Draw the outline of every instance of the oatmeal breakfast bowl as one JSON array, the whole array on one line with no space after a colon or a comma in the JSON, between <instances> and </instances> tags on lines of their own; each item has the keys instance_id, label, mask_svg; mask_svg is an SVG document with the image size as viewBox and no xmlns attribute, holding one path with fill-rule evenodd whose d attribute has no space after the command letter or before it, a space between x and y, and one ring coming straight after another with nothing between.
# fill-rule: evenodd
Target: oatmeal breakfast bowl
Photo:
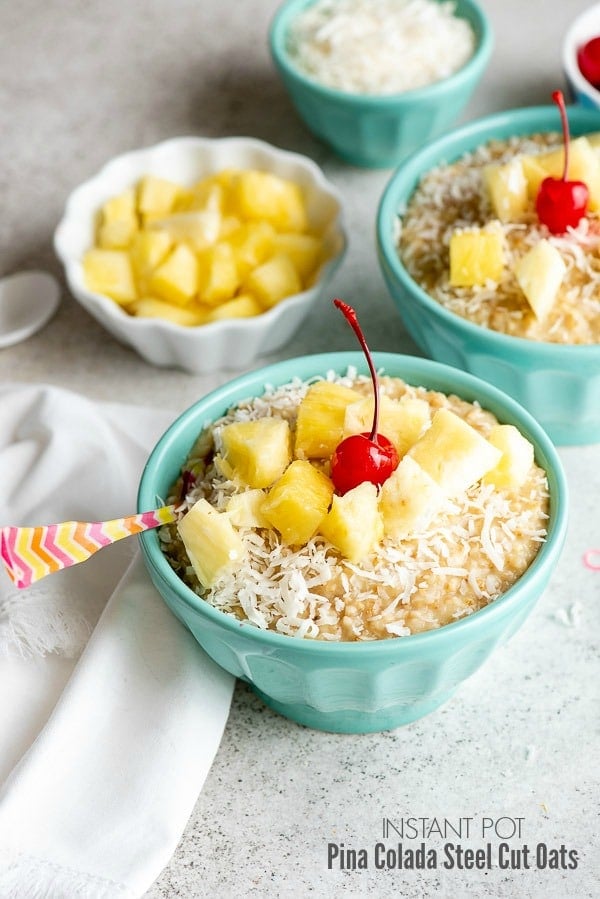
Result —
<instances>
[{"instance_id":1,"label":"oatmeal breakfast bowl","mask_svg":"<svg viewBox=\"0 0 600 899\"><path fill-rule=\"evenodd\" d=\"M377 214L376 235L379 260L386 284L409 333L427 356L483 378L508 393L532 413L557 444L587 444L600 441L600 113L576 107L563 108L560 92L555 93L557 105L509 110L467 124L419 150L397 169L384 191ZM563 119L571 133L563 136Z\"/></svg>"},{"instance_id":2,"label":"oatmeal breakfast bowl","mask_svg":"<svg viewBox=\"0 0 600 899\"><path fill-rule=\"evenodd\" d=\"M137 507L149 510L159 499L176 507L176 522L140 536L142 553L153 583L171 609L218 665L249 684L270 708L303 725L333 732L373 732L402 726L435 710L521 626L542 593L561 553L567 521L567 487L556 449L536 421L513 400L477 378L426 359L381 353L368 365L358 352L342 352L290 359L241 376L199 400L173 423L151 453L140 482Z\"/></svg>"}]
</instances>

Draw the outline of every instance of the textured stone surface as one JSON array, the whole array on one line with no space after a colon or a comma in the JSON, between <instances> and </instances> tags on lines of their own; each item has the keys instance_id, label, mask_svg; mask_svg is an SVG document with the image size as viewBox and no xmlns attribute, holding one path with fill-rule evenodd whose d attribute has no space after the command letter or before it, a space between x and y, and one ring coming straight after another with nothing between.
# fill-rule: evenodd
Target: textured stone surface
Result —
<instances>
[{"instance_id":1,"label":"textured stone surface","mask_svg":"<svg viewBox=\"0 0 600 899\"><path fill-rule=\"evenodd\" d=\"M390 896L566 897L597 895L599 871L596 814L598 790L598 653L600 574L584 568L581 555L590 546L600 546L598 447L562 450L572 494L572 521L564 556L545 596L519 634L463 686L451 702L424 720L393 732L359 737L324 734L303 729L269 712L247 687L239 685L223 743L178 849L147 897ZM374 253L373 220L388 174L345 167L307 133L290 106L269 59L265 37L275 0L55 0L0 4L0 186L0 275L35 266L61 275L50 242L67 194L114 154L176 135L252 135L312 156L345 195L351 249L332 289L357 307L373 350L414 351L387 295ZM230 376L221 372L199 377L152 368L105 333L65 292L58 314L42 332L21 345L0 351L0 379L61 384L93 397L156 405L177 411ZM463 845L482 846L481 818L524 817L522 837L509 840L510 848L541 843L578 850L581 860L574 870L376 871L371 856L386 817L397 823L408 817L474 818L472 838ZM559 45L567 23L589 0L552 4L539 0L483 0L497 34L492 64L462 119L507 107L548 102L551 90L563 84ZM326 304L282 352L280 357L355 346L333 309ZM327 842L369 850L368 870L327 870ZM439 848L445 840L431 837L427 847Z\"/></svg>"}]
</instances>

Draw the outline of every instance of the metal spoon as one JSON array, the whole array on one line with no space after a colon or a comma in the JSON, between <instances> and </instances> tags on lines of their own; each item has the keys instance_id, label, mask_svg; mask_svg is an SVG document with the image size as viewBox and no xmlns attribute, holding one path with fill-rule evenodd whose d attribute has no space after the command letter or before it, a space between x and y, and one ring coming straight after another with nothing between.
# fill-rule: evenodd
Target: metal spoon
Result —
<instances>
[{"instance_id":1,"label":"metal spoon","mask_svg":"<svg viewBox=\"0 0 600 899\"><path fill-rule=\"evenodd\" d=\"M55 278L46 272L36 271L25 271L0 279L0 348L11 346L30 337L45 325L56 311L60 300L60 288Z\"/></svg>"}]
</instances>

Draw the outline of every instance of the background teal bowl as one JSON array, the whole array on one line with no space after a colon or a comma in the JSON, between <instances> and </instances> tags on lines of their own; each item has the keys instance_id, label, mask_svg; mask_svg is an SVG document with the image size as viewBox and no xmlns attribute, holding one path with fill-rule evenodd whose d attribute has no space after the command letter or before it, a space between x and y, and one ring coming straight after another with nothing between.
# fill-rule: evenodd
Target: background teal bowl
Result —
<instances>
[{"instance_id":1,"label":"background teal bowl","mask_svg":"<svg viewBox=\"0 0 600 899\"><path fill-rule=\"evenodd\" d=\"M469 617L430 633L365 643L329 643L295 638L268 632L224 614L203 601L176 576L160 549L157 534L153 530L140 535L143 556L152 580L171 610L189 629L210 657L229 672L249 683L266 704L287 717L307 726L334 732L369 732L395 728L428 714L451 697L459 684L479 668L496 646L505 642L522 624L542 592L556 564L565 536L567 516L567 489L561 464L553 445L538 424L511 399L469 375L421 358L375 353L375 364L389 375L401 377L411 383L476 400L496 414L502 422L513 423L534 443L537 461L548 473L551 501L549 536L531 566L513 587L491 605ZM264 393L265 384L282 385L297 376L304 379L333 370L344 374L349 364L368 374L363 354L350 352L309 356L282 362L237 378L201 399L174 422L153 450L140 480L138 510L155 509L157 497L166 496L200 430L241 400Z\"/></svg>"},{"instance_id":2,"label":"background teal bowl","mask_svg":"<svg viewBox=\"0 0 600 899\"><path fill-rule=\"evenodd\" d=\"M476 49L472 58L455 74L432 85L398 94L377 96L349 93L329 88L302 74L289 59L286 48L286 37L291 21L316 0L287 0L276 14L271 25L269 37L272 57L292 101L308 128L328 145L344 160L358 166L377 168L392 167L428 140L442 133L454 122L469 99L488 64L493 44L491 27L484 13L473 0L456 0L456 14L471 23L476 36Z\"/></svg>"},{"instance_id":3,"label":"background teal bowl","mask_svg":"<svg viewBox=\"0 0 600 899\"><path fill-rule=\"evenodd\" d=\"M398 255L395 236L398 214L404 210L421 177L432 168L444 162L451 162L489 140L560 129L558 108L551 106L506 111L475 121L433 142L407 159L393 175L384 192L377 215L376 234L379 260L387 286L409 333L422 350L432 358L472 373L492 383L513 397L534 415L557 444L584 444L600 441L600 345L561 345L516 338L476 325L447 310L421 289L407 272ZM600 113L571 106L567 112L573 136L600 130Z\"/></svg>"}]
</instances>

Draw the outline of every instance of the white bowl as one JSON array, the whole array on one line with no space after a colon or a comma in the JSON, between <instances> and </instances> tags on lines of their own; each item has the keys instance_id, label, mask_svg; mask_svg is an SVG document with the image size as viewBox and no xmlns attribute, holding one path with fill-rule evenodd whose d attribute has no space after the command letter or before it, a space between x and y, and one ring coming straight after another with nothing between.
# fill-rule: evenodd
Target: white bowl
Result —
<instances>
[{"instance_id":1,"label":"white bowl","mask_svg":"<svg viewBox=\"0 0 600 899\"><path fill-rule=\"evenodd\" d=\"M288 341L315 304L343 258L347 241L342 219L341 197L313 161L303 156L282 150L256 139L241 137L214 139L179 137L116 157L69 196L63 217L54 234L55 249L64 266L69 288L80 304L117 339L131 346L147 361L159 366L178 367L197 375L217 369L243 369L259 355L275 351ZM161 319L130 316L108 297L90 291L84 284L82 257L94 241L97 212L105 201L135 183L145 174L155 174L188 186L204 176L226 168L257 169L272 172L300 184L305 195L310 226L322 233L329 256L315 286L282 301L270 310L251 318L223 320L195 327L185 327Z\"/></svg>"},{"instance_id":2,"label":"white bowl","mask_svg":"<svg viewBox=\"0 0 600 899\"><path fill-rule=\"evenodd\" d=\"M582 74L577 61L577 53L580 46L595 37L600 37L600 2L587 9L574 20L568 30L563 41L562 52L563 68L575 101L589 108L600 109L600 93Z\"/></svg>"}]
</instances>

